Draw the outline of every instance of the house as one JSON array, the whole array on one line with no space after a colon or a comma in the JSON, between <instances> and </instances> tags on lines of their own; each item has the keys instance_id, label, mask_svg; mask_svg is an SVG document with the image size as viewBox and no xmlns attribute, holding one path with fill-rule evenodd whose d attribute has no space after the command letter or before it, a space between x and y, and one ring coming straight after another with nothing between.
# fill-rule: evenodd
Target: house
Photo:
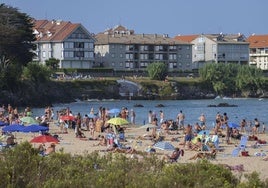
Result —
<instances>
[{"instance_id":1,"label":"house","mask_svg":"<svg viewBox=\"0 0 268 188\"><path fill-rule=\"evenodd\" d=\"M240 34L234 35L229 34L229 35L224 34L220 33L221 34L211 34L189 35L180 35L175 37L176 41L177 40L193 43L192 50L192 55L193 63L196 69L200 68L206 63L231 63L244 64L248 64L249 60L249 44L244 36Z\"/></svg>"},{"instance_id":2,"label":"house","mask_svg":"<svg viewBox=\"0 0 268 188\"><path fill-rule=\"evenodd\" d=\"M268 35L252 35L248 37L247 41L249 42L250 54L250 60L249 64L257 67L263 70L268 70Z\"/></svg>"},{"instance_id":3,"label":"house","mask_svg":"<svg viewBox=\"0 0 268 188\"><path fill-rule=\"evenodd\" d=\"M192 58L192 45L188 42L179 41L169 37L167 34L162 35L158 34L135 34L133 30L129 30L123 26L119 25L111 29L108 29L105 31L96 35L95 50L95 63L100 66L113 68L115 70L144 70L150 63L157 62L163 62L168 65L169 70L191 70Z\"/></svg>"},{"instance_id":4,"label":"house","mask_svg":"<svg viewBox=\"0 0 268 188\"><path fill-rule=\"evenodd\" d=\"M55 58L60 60L59 68L79 68L84 69L91 68L94 64L94 47L95 39L92 34L88 31L80 24L72 24L74 23L58 20L51 20L53 21L45 20L35 20L33 29L36 36L36 40L35 43L37 48L35 52L36 56L34 60L43 63L47 60L51 58Z\"/></svg>"}]
</instances>

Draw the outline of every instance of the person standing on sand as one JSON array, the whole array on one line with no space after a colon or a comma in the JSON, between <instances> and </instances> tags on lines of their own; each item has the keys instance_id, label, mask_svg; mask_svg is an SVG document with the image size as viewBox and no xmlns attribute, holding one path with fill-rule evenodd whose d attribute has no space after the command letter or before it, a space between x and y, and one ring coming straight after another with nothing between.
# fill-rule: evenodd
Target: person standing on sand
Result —
<instances>
[{"instance_id":1,"label":"person standing on sand","mask_svg":"<svg viewBox=\"0 0 268 188\"><path fill-rule=\"evenodd\" d=\"M130 116L131 124L135 125L135 121L136 115L135 111L132 109L130 111Z\"/></svg>"},{"instance_id":2,"label":"person standing on sand","mask_svg":"<svg viewBox=\"0 0 268 188\"><path fill-rule=\"evenodd\" d=\"M160 123L161 125L164 121L164 113L161 109L160 111Z\"/></svg>"},{"instance_id":3,"label":"person standing on sand","mask_svg":"<svg viewBox=\"0 0 268 188\"><path fill-rule=\"evenodd\" d=\"M202 113L199 118L200 124L202 129L205 130L206 128L206 118L204 114Z\"/></svg>"},{"instance_id":4,"label":"person standing on sand","mask_svg":"<svg viewBox=\"0 0 268 188\"><path fill-rule=\"evenodd\" d=\"M177 120L179 128L182 129L184 128L184 124L185 116L183 112L182 111L181 109L177 116Z\"/></svg>"}]
</instances>

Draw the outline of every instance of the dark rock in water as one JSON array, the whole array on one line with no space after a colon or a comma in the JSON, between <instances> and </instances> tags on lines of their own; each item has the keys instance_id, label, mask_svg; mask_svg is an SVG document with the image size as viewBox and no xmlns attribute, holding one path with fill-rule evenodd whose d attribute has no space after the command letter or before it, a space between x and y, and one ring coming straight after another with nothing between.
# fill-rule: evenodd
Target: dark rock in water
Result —
<instances>
[{"instance_id":1,"label":"dark rock in water","mask_svg":"<svg viewBox=\"0 0 268 188\"><path fill-rule=\"evenodd\" d=\"M237 105L230 104L226 103L220 103L217 105L209 105L206 107L237 107Z\"/></svg>"},{"instance_id":2,"label":"dark rock in water","mask_svg":"<svg viewBox=\"0 0 268 188\"><path fill-rule=\"evenodd\" d=\"M154 107L166 107L162 104L159 104Z\"/></svg>"},{"instance_id":3,"label":"dark rock in water","mask_svg":"<svg viewBox=\"0 0 268 188\"><path fill-rule=\"evenodd\" d=\"M141 104L135 104L134 107L145 107Z\"/></svg>"}]
</instances>

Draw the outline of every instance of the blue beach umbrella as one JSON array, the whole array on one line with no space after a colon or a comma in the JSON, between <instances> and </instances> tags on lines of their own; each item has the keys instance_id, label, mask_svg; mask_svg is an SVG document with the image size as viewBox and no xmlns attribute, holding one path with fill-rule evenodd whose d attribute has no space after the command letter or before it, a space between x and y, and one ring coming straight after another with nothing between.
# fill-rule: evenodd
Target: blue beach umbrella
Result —
<instances>
[{"instance_id":1,"label":"blue beach umbrella","mask_svg":"<svg viewBox=\"0 0 268 188\"><path fill-rule=\"evenodd\" d=\"M229 122L228 125L230 128L238 128L240 126L238 124L231 122Z\"/></svg>"},{"instance_id":2,"label":"blue beach umbrella","mask_svg":"<svg viewBox=\"0 0 268 188\"><path fill-rule=\"evenodd\" d=\"M8 124L8 123L1 121L0 122L0 126L7 126Z\"/></svg>"},{"instance_id":3,"label":"blue beach umbrella","mask_svg":"<svg viewBox=\"0 0 268 188\"><path fill-rule=\"evenodd\" d=\"M117 116L121 111L121 110L117 108L112 108L114 109L111 109L107 112L110 114L114 114L112 115Z\"/></svg>"},{"instance_id":4,"label":"blue beach umbrella","mask_svg":"<svg viewBox=\"0 0 268 188\"><path fill-rule=\"evenodd\" d=\"M198 132L198 135L205 135L203 134L208 135L210 134L210 130L200 130L202 131Z\"/></svg>"},{"instance_id":5,"label":"blue beach umbrella","mask_svg":"<svg viewBox=\"0 0 268 188\"><path fill-rule=\"evenodd\" d=\"M152 146L154 147L152 148L163 150L171 150L171 151L175 150L175 148L171 143L163 141L159 142L158 142Z\"/></svg>"},{"instance_id":6,"label":"blue beach umbrella","mask_svg":"<svg viewBox=\"0 0 268 188\"><path fill-rule=\"evenodd\" d=\"M21 132L24 128L24 126L20 124L11 124L13 125L6 126L1 129L5 132Z\"/></svg>"},{"instance_id":7,"label":"blue beach umbrella","mask_svg":"<svg viewBox=\"0 0 268 188\"><path fill-rule=\"evenodd\" d=\"M46 131L47 131L50 129L47 127L34 124L31 125L26 127L25 126L21 132L29 133L30 132L38 132L43 131L41 132Z\"/></svg>"}]
</instances>

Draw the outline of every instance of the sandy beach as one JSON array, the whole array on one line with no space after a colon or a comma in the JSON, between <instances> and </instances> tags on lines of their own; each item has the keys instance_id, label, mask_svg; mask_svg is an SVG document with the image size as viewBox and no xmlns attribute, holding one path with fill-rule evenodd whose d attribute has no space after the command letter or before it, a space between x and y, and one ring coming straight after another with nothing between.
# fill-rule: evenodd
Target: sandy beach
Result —
<instances>
[{"instance_id":1,"label":"sandy beach","mask_svg":"<svg viewBox=\"0 0 268 188\"><path fill-rule=\"evenodd\" d=\"M260 178L264 179L268 178L268 170L267 165L268 161L263 160L264 156L256 156L257 154L268 155L268 145L266 144L259 145L256 147L252 147L257 141L248 141L246 145L246 151L248 151L249 156L241 156L240 154L236 157L232 156L232 152L235 148L240 142L240 140L231 139L231 144L227 144L224 142L224 138L220 138L220 142L219 146L223 150L216 153L216 158L210 161L216 164L226 164L233 168L232 170L234 173L239 175L256 171L256 172L260 173ZM64 152L74 154L81 154L90 153L96 151L101 151L106 150L108 146L93 146L100 142L97 140L90 140L90 135L89 131L83 131L86 138L76 138L75 133L73 129L68 129L68 133L61 133L60 129L54 122L50 123L50 128L49 133L53 135L58 135L60 142L56 146L56 153L63 149ZM140 128L137 126L132 126L130 127L126 127L125 132L126 142L122 142L123 144L131 147L138 151L145 151L149 147L155 144L150 140L138 139L148 132L144 129ZM181 156L177 162L180 163L186 163L195 162L200 159L194 160L189 160L189 158L195 155L197 151L188 150L181 145L180 143L184 140L184 136L182 130L177 134L169 134L165 135L164 141L170 142L173 146L178 147L185 150L184 155L185 156ZM29 141L36 136L38 136L38 133L21 133L15 133L17 143L20 143L24 141ZM169 151L156 149L156 153L158 153L158 156L162 158L164 154L171 154L173 151ZM267 141L268 139L268 134L259 134L258 137L259 139ZM108 133L101 133L95 132L95 136L101 135L105 135ZM33 147L38 147L39 143L33 143ZM240 167L243 166L243 172L240 168L238 169L235 167ZM46 146L50 145L46 142Z\"/></svg>"}]
</instances>

